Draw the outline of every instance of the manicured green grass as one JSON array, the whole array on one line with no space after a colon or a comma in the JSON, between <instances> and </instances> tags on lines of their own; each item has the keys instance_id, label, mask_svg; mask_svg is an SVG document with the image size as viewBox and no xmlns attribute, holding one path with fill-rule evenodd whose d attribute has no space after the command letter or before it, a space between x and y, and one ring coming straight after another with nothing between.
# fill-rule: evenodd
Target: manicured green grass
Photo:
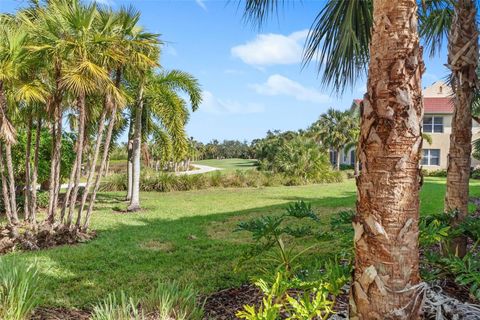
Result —
<instances>
[{"instance_id":1,"label":"manicured green grass","mask_svg":"<svg viewBox=\"0 0 480 320\"><path fill-rule=\"evenodd\" d=\"M281 212L287 203L299 200L311 202L315 211L324 220L344 208L353 208L355 203L355 184L352 179L342 183L305 186L206 190L186 192L156 193L142 193L143 211L135 214L116 213L112 208L126 206L121 201L124 193L105 193L100 195L97 209L93 217L92 225L98 232L98 237L90 242L73 246L66 246L35 252L16 253L3 256L0 260L16 258L25 261L37 260L41 275L40 297L43 304L70 307L87 307L113 291L123 290L139 295L145 294L160 280L176 280L191 284L205 294L219 289L238 285L248 281L249 277L254 276L253 264L246 264L236 273L238 259L247 248L249 241L245 233L231 233L237 222L266 214ZM443 178L426 178L421 198L422 214L442 211L445 185ZM334 253L338 246L335 239L322 242L309 255L310 259ZM472 181L472 196L480 196L480 181Z\"/></svg>"},{"instance_id":2,"label":"manicured green grass","mask_svg":"<svg viewBox=\"0 0 480 320\"><path fill-rule=\"evenodd\" d=\"M239 170L252 169L256 168L257 160L249 159L241 159L235 158L233 159L212 159L195 161L196 164L205 165L220 168L227 170Z\"/></svg>"}]
</instances>

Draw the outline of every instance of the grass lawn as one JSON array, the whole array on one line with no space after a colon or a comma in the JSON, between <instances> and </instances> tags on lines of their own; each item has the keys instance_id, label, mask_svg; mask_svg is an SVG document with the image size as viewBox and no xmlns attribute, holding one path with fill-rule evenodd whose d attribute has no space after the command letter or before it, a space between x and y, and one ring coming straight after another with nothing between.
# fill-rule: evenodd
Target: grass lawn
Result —
<instances>
[{"instance_id":1,"label":"grass lawn","mask_svg":"<svg viewBox=\"0 0 480 320\"><path fill-rule=\"evenodd\" d=\"M279 212L287 203L298 200L310 201L316 211L324 220L344 208L353 208L355 201L355 185L353 179L342 183L291 187L280 187L206 190L186 192L156 193L142 193L142 202L144 210L137 214L122 214L114 212L111 208L125 205L121 201L124 193L104 193L100 195L97 209L93 217L92 226L98 230L98 237L91 242L70 247L66 246L37 252L15 253L4 256L0 259L37 260L43 280L40 293L43 304L70 307L86 307L112 292L120 289L139 295L147 293L159 280L176 279L186 283L191 283L204 294L223 288L239 285L253 276L252 263L247 265L238 272L234 272L238 259L247 247L249 242L245 234L231 232L239 221L273 212ZM442 211L445 186L444 178L426 178L422 193L421 212L426 213ZM335 240L320 242L309 257L313 259L335 251L337 247ZM480 181L472 181L471 194L480 197Z\"/></svg>"},{"instance_id":2,"label":"grass lawn","mask_svg":"<svg viewBox=\"0 0 480 320\"><path fill-rule=\"evenodd\" d=\"M193 163L197 164L210 166L220 168L227 170L241 170L252 169L256 168L257 160L245 159L240 159L235 158L231 159L213 159L196 161Z\"/></svg>"}]
</instances>

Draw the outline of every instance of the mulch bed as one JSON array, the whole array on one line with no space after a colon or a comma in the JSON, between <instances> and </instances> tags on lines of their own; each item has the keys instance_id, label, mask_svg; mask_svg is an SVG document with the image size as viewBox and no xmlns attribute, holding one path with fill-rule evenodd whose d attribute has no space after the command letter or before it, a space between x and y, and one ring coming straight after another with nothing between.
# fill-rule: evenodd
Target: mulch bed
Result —
<instances>
[{"instance_id":1,"label":"mulch bed","mask_svg":"<svg viewBox=\"0 0 480 320\"><path fill-rule=\"evenodd\" d=\"M31 318L31 320L86 320L90 319L90 312L83 310L74 310L62 308L37 308Z\"/></svg>"},{"instance_id":2,"label":"mulch bed","mask_svg":"<svg viewBox=\"0 0 480 320\"><path fill-rule=\"evenodd\" d=\"M45 222L38 224L32 224L26 223L13 226L0 226L0 254L3 254L19 250L31 251L49 248L64 245L72 245L85 242L92 239L96 236L96 233L91 231L83 231L76 228L69 228L62 224L56 223L52 224Z\"/></svg>"},{"instance_id":3,"label":"mulch bed","mask_svg":"<svg viewBox=\"0 0 480 320\"><path fill-rule=\"evenodd\" d=\"M244 305L252 305L259 306L262 300L263 294L255 285L244 285L237 288L232 288L219 291L207 297L204 308L205 310L205 315L204 319L216 319L223 320L236 319L235 314L240 310L242 310Z\"/></svg>"}]
</instances>

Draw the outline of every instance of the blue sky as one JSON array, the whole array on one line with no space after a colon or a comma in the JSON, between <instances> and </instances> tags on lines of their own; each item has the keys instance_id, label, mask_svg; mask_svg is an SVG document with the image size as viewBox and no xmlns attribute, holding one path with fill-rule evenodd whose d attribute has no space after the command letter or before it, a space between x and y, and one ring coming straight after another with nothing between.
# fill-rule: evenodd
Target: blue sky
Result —
<instances>
[{"instance_id":1,"label":"blue sky","mask_svg":"<svg viewBox=\"0 0 480 320\"><path fill-rule=\"evenodd\" d=\"M355 87L349 89L340 97L335 96L330 89L323 89L317 76L315 65L302 69L301 64L302 47L308 30L316 15L323 6L324 1L304 1L285 6L283 12L273 18L260 29L247 24L242 18L242 7L239 0L224 1L206 0L104 0L96 2L117 6L132 4L143 13L141 22L149 31L160 33L165 44L160 63L166 69L180 69L195 75L202 85L204 101L199 110L193 114L187 127L189 135L205 143L213 139L232 139L249 140L264 136L269 129L292 130L305 128L330 107L345 109L350 106L353 98L361 98L365 89L365 79L361 79ZM448 72L444 65L446 61L445 47L439 56L432 59L424 57L427 69L423 79L424 86L443 78ZM0 0L0 11L11 11L27 2L26 0Z\"/></svg>"}]
</instances>

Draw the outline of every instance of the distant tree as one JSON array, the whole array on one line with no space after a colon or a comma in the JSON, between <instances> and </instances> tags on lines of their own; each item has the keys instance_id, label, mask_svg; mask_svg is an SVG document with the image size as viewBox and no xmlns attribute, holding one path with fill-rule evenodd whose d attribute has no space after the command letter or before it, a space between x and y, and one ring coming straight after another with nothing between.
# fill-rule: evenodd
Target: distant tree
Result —
<instances>
[{"instance_id":1,"label":"distant tree","mask_svg":"<svg viewBox=\"0 0 480 320\"><path fill-rule=\"evenodd\" d=\"M336 153L336 169L340 171L340 155L341 151L355 143L358 139L359 127L359 119L354 111L341 111L331 108L326 113L321 115L318 121L317 121L309 128L308 133L313 136L315 140Z\"/></svg>"}]
</instances>

